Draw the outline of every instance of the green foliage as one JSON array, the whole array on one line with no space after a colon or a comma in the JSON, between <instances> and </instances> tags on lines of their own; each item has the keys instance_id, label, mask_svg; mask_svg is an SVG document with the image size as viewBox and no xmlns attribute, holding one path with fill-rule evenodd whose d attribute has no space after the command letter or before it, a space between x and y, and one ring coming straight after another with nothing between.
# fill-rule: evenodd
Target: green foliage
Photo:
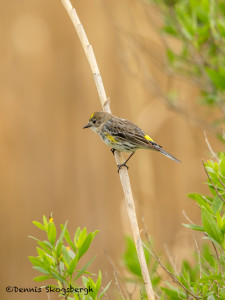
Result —
<instances>
[{"instance_id":1,"label":"green foliage","mask_svg":"<svg viewBox=\"0 0 225 300\"><path fill-rule=\"evenodd\" d=\"M36 238L30 237L36 240L39 246L36 248L38 255L37 257L31 256L29 258L34 268L45 275L39 276L34 278L35 281L42 281L51 279L56 280L57 285L46 286L46 291L50 287L60 292L59 296L63 295L65 299L100 300L106 292L110 285L110 283L100 292L101 287L102 275L100 270L96 282L90 277L86 278L83 274L88 274L94 277L95 275L87 272L87 269L94 259L94 257L89 261L81 269L76 268L80 259L88 250L94 238L98 231L87 233L86 227L82 230L78 227L74 235L73 241L71 240L70 235L67 229L67 222L63 225L61 225L61 233L57 240L57 230L52 218L51 216L47 222L47 218L43 215L43 224L33 220L33 224L40 229L46 232L47 236L47 240L42 241ZM77 281L82 276L84 287L80 289ZM66 242L68 246L65 245Z\"/></svg>"},{"instance_id":2,"label":"green foliage","mask_svg":"<svg viewBox=\"0 0 225 300\"><path fill-rule=\"evenodd\" d=\"M182 263L180 273L177 275L172 265L167 263L166 267L161 261L160 258L154 255L158 264L152 264L152 258L147 256L148 263L151 262L150 267L150 275L153 280L154 286L154 291L163 299L204 299L208 300L217 299L225 299L225 243L225 153L221 152L217 161L207 161L204 165L207 176L207 184L211 196L207 196L195 193L187 195L196 202L201 211L201 225L189 224L184 224L184 226L191 229L202 233L203 239L208 242L203 245L202 249L198 249L194 255L196 263L192 264L185 260ZM127 247L124 256L124 260L125 264L132 275L133 281L137 282L141 285L141 289L143 289L135 247L131 239L127 239ZM165 276L160 277L161 272L157 272L161 265L170 277L170 280L165 282ZM142 299L147 299L143 291Z\"/></svg>"},{"instance_id":3,"label":"green foliage","mask_svg":"<svg viewBox=\"0 0 225 300\"><path fill-rule=\"evenodd\" d=\"M145 289L143 285L143 280L140 267L135 245L133 239L127 236L126 239L126 247L125 252L123 256L123 264L125 265L129 272L131 276L130 276L126 279L126 281L135 283L135 285L138 284L141 290L141 293L142 297L146 297L146 294ZM157 267L157 263L146 249L144 247L144 251L147 264L150 270L151 276L151 280L153 287L153 288L157 288L158 285L161 280L160 276L158 275L156 271Z\"/></svg>"},{"instance_id":4,"label":"green foliage","mask_svg":"<svg viewBox=\"0 0 225 300\"><path fill-rule=\"evenodd\" d=\"M162 26L161 37L169 38L172 37L179 41L179 47L175 49L166 42L167 48L167 57L170 68L175 73L187 77L197 84L201 91L200 103L211 107L212 106L216 107L221 113L220 119L213 120L213 125L217 125L221 122L224 122L225 90L225 1L223 0L157 0L149 0L149 2L154 2L159 10L164 21Z\"/></svg>"},{"instance_id":5,"label":"green foliage","mask_svg":"<svg viewBox=\"0 0 225 300\"><path fill-rule=\"evenodd\" d=\"M189 194L189 197L193 199L201 208L201 212L202 224L201 230L205 232L207 238L218 248L219 254L224 255L225 247L225 212L224 208L225 200L225 154L221 151L218 161L208 161L204 165L208 178L207 184L209 188L211 195L210 197L198 194ZM196 228L192 227L192 229L197 230Z\"/></svg>"},{"instance_id":6,"label":"green foliage","mask_svg":"<svg viewBox=\"0 0 225 300\"><path fill-rule=\"evenodd\" d=\"M129 270L129 271L135 275L139 278L142 278L140 265L139 262L138 258L136 254L136 249L135 245L133 241L130 237L127 236L126 239L126 250L124 254L124 260L123 258L124 263ZM150 258L150 254L145 249L145 256L147 264L149 264Z\"/></svg>"}]
</instances>

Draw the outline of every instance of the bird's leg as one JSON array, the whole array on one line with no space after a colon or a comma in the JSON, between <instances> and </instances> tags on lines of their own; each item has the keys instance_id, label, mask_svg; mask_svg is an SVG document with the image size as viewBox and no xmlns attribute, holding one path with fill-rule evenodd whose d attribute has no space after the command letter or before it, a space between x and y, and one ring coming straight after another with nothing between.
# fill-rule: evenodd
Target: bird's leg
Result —
<instances>
[{"instance_id":1,"label":"bird's leg","mask_svg":"<svg viewBox=\"0 0 225 300\"><path fill-rule=\"evenodd\" d=\"M111 148L111 151L114 156L114 153L116 150L117 149Z\"/></svg>"},{"instance_id":2,"label":"bird's leg","mask_svg":"<svg viewBox=\"0 0 225 300\"><path fill-rule=\"evenodd\" d=\"M123 166L127 168L128 169L129 168L126 164L133 155L134 155L135 151L131 153L131 154L124 163L117 165L118 169L118 174L120 170Z\"/></svg>"}]
</instances>

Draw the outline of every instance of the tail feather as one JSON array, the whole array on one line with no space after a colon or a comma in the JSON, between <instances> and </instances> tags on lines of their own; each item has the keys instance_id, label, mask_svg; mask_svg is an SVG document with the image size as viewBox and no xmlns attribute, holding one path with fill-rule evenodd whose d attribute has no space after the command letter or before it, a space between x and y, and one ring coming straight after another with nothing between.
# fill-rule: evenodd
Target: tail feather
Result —
<instances>
[{"instance_id":1,"label":"tail feather","mask_svg":"<svg viewBox=\"0 0 225 300\"><path fill-rule=\"evenodd\" d=\"M158 151L164 155L178 163L180 163L182 162L167 152L162 148L158 148Z\"/></svg>"}]
</instances>

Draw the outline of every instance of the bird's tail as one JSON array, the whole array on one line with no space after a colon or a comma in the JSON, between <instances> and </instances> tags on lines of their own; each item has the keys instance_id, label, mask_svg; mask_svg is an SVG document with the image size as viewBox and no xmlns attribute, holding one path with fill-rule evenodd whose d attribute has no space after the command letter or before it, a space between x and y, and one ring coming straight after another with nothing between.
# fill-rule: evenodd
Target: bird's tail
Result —
<instances>
[{"instance_id":1,"label":"bird's tail","mask_svg":"<svg viewBox=\"0 0 225 300\"><path fill-rule=\"evenodd\" d=\"M167 152L162 148L158 148L157 150L164 155L178 163L180 163L182 162Z\"/></svg>"}]
</instances>

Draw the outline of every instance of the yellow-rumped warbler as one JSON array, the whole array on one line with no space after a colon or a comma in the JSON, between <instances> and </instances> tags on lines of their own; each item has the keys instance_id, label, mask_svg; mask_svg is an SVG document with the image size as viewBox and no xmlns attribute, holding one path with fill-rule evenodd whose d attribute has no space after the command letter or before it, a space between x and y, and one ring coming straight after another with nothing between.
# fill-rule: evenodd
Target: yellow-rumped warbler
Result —
<instances>
[{"instance_id":1,"label":"yellow-rumped warbler","mask_svg":"<svg viewBox=\"0 0 225 300\"><path fill-rule=\"evenodd\" d=\"M90 115L88 124L82 128L90 128L99 135L106 144L111 147L112 154L116 150L123 152L131 152L131 154L128 158L124 163L117 166L119 173L120 168L124 166L128 168L126 164L131 157L137 149L145 149L158 151L176 162L180 164L180 161L170 154L164 150L161 146L156 143L141 129L136 125L128 120L116 117L106 112L96 112Z\"/></svg>"}]
</instances>

